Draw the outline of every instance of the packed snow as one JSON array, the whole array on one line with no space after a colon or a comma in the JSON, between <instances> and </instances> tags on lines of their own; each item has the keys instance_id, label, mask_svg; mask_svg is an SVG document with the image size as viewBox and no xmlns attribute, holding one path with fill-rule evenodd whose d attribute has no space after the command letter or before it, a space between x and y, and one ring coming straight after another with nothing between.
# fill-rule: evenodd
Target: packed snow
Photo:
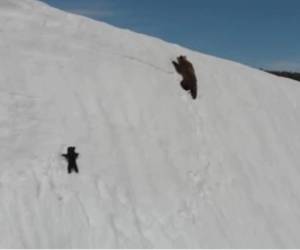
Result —
<instances>
[{"instance_id":1,"label":"packed snow","mask_svg":"<svg viewBox=\"0 0 300 250\"><path fill-rule=\"evenodd\" d=\"M224 248L261 248L300 247L300 84L294 81L274 76L239 64L205 55L153 38L61 11L34 0L0 0L0 248L7 248ZM198 98L194 100L180 88L180 78L170 62L180 55L185 55L193 63L198 79ZM75 146L80 155L78 161L79 173L67 174L67 163L61 154L65 153L68 146Z\"/></svg>"}]
</instances>

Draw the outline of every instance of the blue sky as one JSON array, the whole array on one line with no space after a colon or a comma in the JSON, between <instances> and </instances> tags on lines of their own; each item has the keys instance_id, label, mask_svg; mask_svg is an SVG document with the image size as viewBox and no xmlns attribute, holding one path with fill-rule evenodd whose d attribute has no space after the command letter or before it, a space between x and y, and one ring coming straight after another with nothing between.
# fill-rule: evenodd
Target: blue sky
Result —
<instances>
[{"instance_id":1,"label":"blue sky","mask_svg":"<svg viewBox=\"0 0 300 250\"><path fill-rule=\"evenodd\" d=\"M83 15L115 25L150 35L206 53L241 62L256 67L300 71L300 0L41 0L58 8Z\"/></svg>"}]
</instances>

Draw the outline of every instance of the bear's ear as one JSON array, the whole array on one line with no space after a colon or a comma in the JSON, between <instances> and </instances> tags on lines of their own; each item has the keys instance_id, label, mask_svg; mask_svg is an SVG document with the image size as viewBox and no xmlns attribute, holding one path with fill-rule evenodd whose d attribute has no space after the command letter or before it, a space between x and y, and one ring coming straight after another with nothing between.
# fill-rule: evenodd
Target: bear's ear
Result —
<instances>
[{"instance_id":1,"label":"bear's ear","mask_svg":"<svg viewBox=\"0 0 300 250\"><path fill-rule=\"evenodd\" d=\"M179 62L182 61L186 61L187 60L186 57L187 56L181 55L177 58Z\"/></svg>"}]
</instances>

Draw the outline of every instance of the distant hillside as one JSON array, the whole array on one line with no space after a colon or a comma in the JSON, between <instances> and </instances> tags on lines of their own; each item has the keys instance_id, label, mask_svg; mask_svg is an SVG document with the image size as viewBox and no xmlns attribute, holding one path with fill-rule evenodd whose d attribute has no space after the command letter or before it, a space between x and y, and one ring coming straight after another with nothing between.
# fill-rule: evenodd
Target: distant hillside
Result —
<instances>
[{"instance_id":1,"label":"distant hillside","mask_svg":"<svg viewBox=\"0 0 300 250\"><path fill-rule=\"evenodd\" d=\"M294 72L281 71L277 71L263 70L265 71L272 74L283 77L293 79L299 81L300 81L300 73Z\"/></svg>"}]
</instances>

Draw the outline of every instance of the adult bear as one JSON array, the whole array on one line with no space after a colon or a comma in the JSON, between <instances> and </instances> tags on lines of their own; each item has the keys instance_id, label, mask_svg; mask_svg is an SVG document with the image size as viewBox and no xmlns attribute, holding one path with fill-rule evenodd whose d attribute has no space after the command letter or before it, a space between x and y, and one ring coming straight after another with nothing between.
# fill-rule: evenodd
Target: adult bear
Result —
<instances>
[{"instance_id":1,"label":"adult bear","mask_svg":"<svg viewBox=\"0 0 300 250\"><path fill-rule=\"evenodd\" d=\"M191 62L189 62L185 56L179 56L177 59L178 62L174 61L172 61L173 64L177 72L181 75L182 75L183 79L181 82L181 85L184 90L189 91L190 91L192 98L195 99L197 98L197 79L196 77L194 68Z\"/></svg>"}]
</instances>

